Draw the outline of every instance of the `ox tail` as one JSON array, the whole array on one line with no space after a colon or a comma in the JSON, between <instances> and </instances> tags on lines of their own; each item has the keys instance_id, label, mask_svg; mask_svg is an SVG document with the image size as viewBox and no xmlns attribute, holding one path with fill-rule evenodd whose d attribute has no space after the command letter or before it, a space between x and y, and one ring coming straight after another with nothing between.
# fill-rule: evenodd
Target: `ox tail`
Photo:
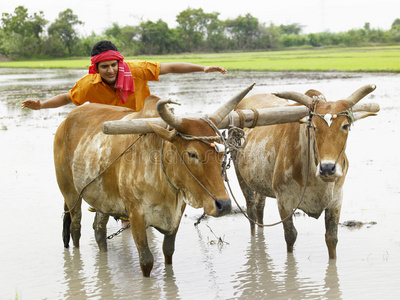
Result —
<instances>
[{"instance_id":1,"label":"ox tail","mask_svg":"<svg viewBox=\"0 0 400 300\"><path fill-rule=\"evenodd\" d=\"M69 243L71 235L70 234L71 216L67 206L68 205L64 204L64 210L65 212L63 218L63 230L62 234L64 246L65 248L69 248Z\"/></svg>"}]
</instances>

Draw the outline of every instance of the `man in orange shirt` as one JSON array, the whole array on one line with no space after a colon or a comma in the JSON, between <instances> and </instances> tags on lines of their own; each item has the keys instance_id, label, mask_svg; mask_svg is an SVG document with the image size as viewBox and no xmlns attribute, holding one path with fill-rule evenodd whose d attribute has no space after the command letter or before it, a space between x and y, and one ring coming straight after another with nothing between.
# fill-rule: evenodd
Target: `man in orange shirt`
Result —
<instances>
[{"instance_id":1,"label":"man in orange shirt","mask_svg":"<svg viewBox=\"0 0 400 300\"><path fill-rule=\"evenodd\" d=\"M177 63L165 63L142 61L129 61L125 62L123 57L118 51L115 45L109 41L100 41L93 46L91 53L91 65L89 69L89 73L76 82L75 86L67 93L58 95L43 102L39 100L27 100L22 102L22 108L28 108L34 110L59 107L73 102L76 106L88 102L128 107L136 111L142 110L146 98L150 96L150 92L147 81L159 81L159 76L170 73L213 72L227 73L226 69L216 66L204 66L181 62Z\"/></svg>"},{"instance_id":2,"label":"man in orange shirt","mask_svg":"<svg viewBox=\"0 0 400 300\"><path fill-rule=\"evenodd\" d=\"M125 62L123 57L117 50L116 46L109 41L100 41L93 46L91 53L91 65L89 69L89 73L75 83L74 87L67 93L58 95L42 103L40 100L27 100L22 102L22 108L28 108L33 110L37 110L49 108L57 108L72 102L76 105L81 105L86 102L107 104L111 105L128 107L136 111L142 110L146 98L151 95L147 82L150 81L159 81L159 75L171 73L180 73L203 72L207 73L214 72L227 73L226 69L216 66L204 66L187 63L165 63L142 61L131 61ZM129 224L128 220L123 219L122 225L125 229ZM95 211L95 208L89 208L90 211Z\"/></svg>"}]
</instances>

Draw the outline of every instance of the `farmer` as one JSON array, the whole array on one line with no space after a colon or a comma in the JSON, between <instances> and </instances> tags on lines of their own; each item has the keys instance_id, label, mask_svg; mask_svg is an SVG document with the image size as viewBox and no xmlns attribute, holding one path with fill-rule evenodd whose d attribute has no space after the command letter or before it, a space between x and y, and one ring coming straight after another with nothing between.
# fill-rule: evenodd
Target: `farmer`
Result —
<instances>
[{"instance_id":1,"label":"farmer","mask_svg":"<svg viewBox=\"0 0 400 300\"><path fill-rule=\"evenodd\" d=\"M22 108L28 108L34 110L38 110L48 108L55 108L63 106L72 102L76 105L81 105L86 102L97 103L128 107L136 111L142 110L146 98L150 96L150 92L147 81L159 81L159 75L171 73L214 72L227 73L226 69L216 66L205 66L182 62L172 63L164 63L144 61L124 61L124 57L119 53L116 46L109 41L100 41L94 45L91 51L91 65L89 69L89 73L75 83L75 86L67 93L58 95L43 102L39 100L27 100L22 102Z\"/></svg>"},{"instance_id":2,"label":"farmer","mask_svg":"<svg viewBox=\"0 0 400 300\"><path fill-rule=\"evenodd\" d=\"M91 51L91 65L89 69L89 73L75 83L74 87L67 93L61 94L47 100L42 103L40 99L36 100L26 100L22 102L22 109L27 108L35 110L60 107L68 104L72 102L76 105L81 105L87 102L104 104L127 107L137 111L142 109L146 98L150 96L150 92L147 81L159 81L159 75L171 73L214 72L227 73L226 69L216 66L205 66L182 62L174 63L164 63L144 61L124 61L124 57L119 53L116 46L110 41L103 40L95 44ZM122 219L122 226L127 227L130 221ZM95 211L95 209L90 207L89 211Z\"/></svg>"}]
</instances>

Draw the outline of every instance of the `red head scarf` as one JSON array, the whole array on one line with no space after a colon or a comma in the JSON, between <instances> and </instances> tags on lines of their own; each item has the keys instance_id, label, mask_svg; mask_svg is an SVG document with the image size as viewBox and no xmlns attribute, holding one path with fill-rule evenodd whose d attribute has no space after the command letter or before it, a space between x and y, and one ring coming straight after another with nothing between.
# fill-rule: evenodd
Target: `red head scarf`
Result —
<instances>
[{"instance_id":1,"label":"red head scarf","mask_svg":"<svg viewBox=\"0 0 400 300\"><path fill-rule=\"evenodd\" d=\"M134 87L132 75L127 63L123 61L124 58L118 51L110 50L101 53L92 57L91 58L91 65L89 68L89 74L93 74L98 73L97 66L96 64L103 61L114 60L118 60L118 69L119 67L118 76L115 84L115 88L119 89L120 91L122 103L125 103L128 96L134 92Z\"/></svg>"}]
</instances>

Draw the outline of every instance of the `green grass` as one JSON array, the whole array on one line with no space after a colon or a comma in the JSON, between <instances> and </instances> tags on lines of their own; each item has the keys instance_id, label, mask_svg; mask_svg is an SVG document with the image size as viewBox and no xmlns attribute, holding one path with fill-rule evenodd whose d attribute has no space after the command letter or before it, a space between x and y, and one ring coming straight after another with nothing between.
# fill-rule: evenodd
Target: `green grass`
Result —
<instances>
[{"instance_id":1,"label":"green grass","mask_svg":"<svg viewBox=\"0 0 400 300\"><path fill-rule=\"evenodd\" d=\"M384 72L400 72L400 46L381 46L379 47L345 48L334 48L299 50L293 50L262 52L250 52L206 54L188 54L156 56L149 56L127 57L124 59L131 59L150 60L164 62L170 62L183 61L205 65L219 65L224 67L229 70L279 71L328 71L332 70L341 71ZM81 69L88 68L90 62L88 58L81 58L77 59L55 60L20 61L0 62L0 68L58 68Z\"/></svg>"}]
</instances>

